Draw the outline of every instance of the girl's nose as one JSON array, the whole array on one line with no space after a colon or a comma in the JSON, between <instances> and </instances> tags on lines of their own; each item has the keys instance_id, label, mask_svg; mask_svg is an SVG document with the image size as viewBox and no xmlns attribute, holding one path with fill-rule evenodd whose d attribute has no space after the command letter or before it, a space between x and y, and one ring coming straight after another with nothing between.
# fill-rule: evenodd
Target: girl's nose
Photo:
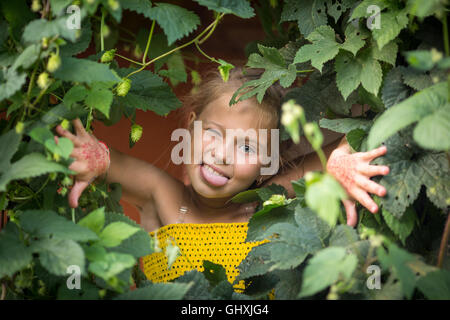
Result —
<instances>
[{"instance_id":1,"label":"girl's nose","mask_svg":"<svg viewBox=\"0 0 450 320\"><path fill-rule=\"evenodd\" d=\"M213 158L215 163L218 164L231 164L232 162L232 157L233 147L232 145L228 145L224 142L222 143L216 144L214 148L212 148L211 155Z\"/></svg>"}]
</instances>

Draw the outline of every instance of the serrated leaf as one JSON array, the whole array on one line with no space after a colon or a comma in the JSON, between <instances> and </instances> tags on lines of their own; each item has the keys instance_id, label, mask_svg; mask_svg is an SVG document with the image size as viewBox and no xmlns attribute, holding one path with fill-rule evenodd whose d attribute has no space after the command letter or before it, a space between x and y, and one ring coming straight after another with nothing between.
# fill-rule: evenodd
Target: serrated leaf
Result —
<instances>
[{"instance_id":1,"label":"serrated leaf","mask_svg":"<svg viewBox=\"0 0 450 320\"><path fill-rule=\"evenodd\" d=\"M335 0L337 1L327 2L327 13L334 18L335 22L337 23L342 14L346 12L346 10L352 7L354 2L355 1L349 0Z\"/></svg>"},{"instance_id":2,"label":"serrated leaf","mask_svg":"<svg viewBox=\"0 0 450 320\"><path fill-rule=\"evenodd\" d=\"M63 100L65 105L70 108L75 102L79 102L84 100L88 94L90 92L82 85L75 85L68 90L64 96Z\"/></svg>"},{"instance_id":3,"label":"serrated leaf","mask_svg":"<svg viewBox=\"0 0 450 320\"><path fill-rule=\"evenodd\" d=\"M384 112L375 122L371 129L368 139L368 149L374 149L383 141L399 130L415 122L420 121L424 117L431 114L441 108L446 104L447 90L447 84L442 82L419 92Z\"/></svg>"},{"instance_id":4,"label":"serrated leaf","mask_svg":"<svg viewBox=\"0 0 450 320\"><path fill-rule=\"evenodd\" d=\"M50 236L54 238L73 240L82 242L94 240L98 240L98 236L92 231L87 228L81 226L73 223L73 222L59 215L52 211L46 210L27 210L20 215L21 227L27 232L33 235L33 236L41 238Z\"/></svg>"},{"instance_id":5,"label":"serrated leaf","mask_svg":"<svg viewBox=\"0 0 450 320\"><path fill-rule=\"evenodd\" d=\"M283 10L281 16L281 22L286 21L297 21L300 32L306 37L315 29L320 26L327 24L326 4L326 0L304 0L300 1L294 0L288 0L284 3Z\"/></svg>"},{"instance_id":6,"label":"serrated leaf","mask_svg":"<svg viewBox=\"0 0 450 320\"><path fill-rule=\"evenodd\" d=\"M17 58L11 68L16 69L20 67L26 69L33 65L34 63L38 58L40 51L40 46L36 44L32 44L26 48L22 52Z\"/></svg>"},{"instance_id":7,"label":"serrated leaf","mask_svg":"<svg viewBox=\"0 0 450 320\"><path fill-rule=\"evenodd\" d=\"M193 12L179 6L167 3L155 3L156 6L151 9L150 15L152 20L156 20L163 30L167 37L169 45L189 34L196 29L200 22L199 17Z\"/></svg>"},{"instance_id":8,"label":"serrated leaf","mask_svg":"<svg viewBox=\"0 0 450 320\"><path fill-rule=\"evenodd\" d=\"M240 272L236 280L248 279L255 276L259 276L267 273L269 270L276 262L270 260L270 253L271 245L267 243L252 248L251 250L245 258L239 265L238 268Z\"/></svg>"},{"instance_id":9,"label":"serrated leaf","mask_svg":"<svg viewBox=\"0 0 450 320\"><path fill-rule=\"evenodd\" d=\"M298 297L305 297L310 296L322 290L336 282L341 277L347 280L350 278L357 265L358 260L354 254L347 254L345 249L340 247L329 247L318 252L308 263L303 274L302 288Z\"/></svg>"},{"instance_id":10,"label":"serrated leaf","mask_svg":"<svg viewBox=\"0 0 450 320\"><path fill-rule=\"evenodd\" d=\"M400 219L396 217L387 210L383 208L382 211L383 217L390 229L399 237L403 244L405 244L406 239L411 233L414 227L417 217L415 212L412 207L408 207L408 209L404 213Z\"/></svg>"},{"instance_id":11,"label":"serrated leaf","mask_svg":"<svg viewBox=\"0 0 450 320\"><path fill-rule=\"evenodd\" d=\"M84 252L78 243L72 240L55 238L53 239L44 239L34 242L32 245L33 250L39 253L39 260L43 267L52 274L60 276L64 276L67 275L67 268L72 265L78 266L84 273L85 259Z\"/></svg>"},{"instance_id":12,"label":"serrated leaf","mask_svg":"<svg viewBox=\"0 0 450 320\"><path fill-rule=\"evenodd\" d=\"M1 176L0 181L0 191L5 191L8 183L13 180L35 177L44 174L52 172L60 172L69 174L73 172L64 166L60 164L47 160L42 154L36 153L32 153L25 156L16 162L12 164L10 168Z\"/></svg>"},{"instance_id":13,"label":"serrated leaf","mask_svg":"<svg viewBox=\"0 0 450 320\"><path fill-rule=\"evenodd\" d=\"M372 46L372 54L373 58L382 61L386 62L392 65L393 66L395 66L396 59L398 50L398 46L394 41L390 41L389 43L385 45L382 49L379 49L378 46Z\"/></svg>"},{"instance_id":14,"label":"serrated leaf","mask_svg":"<svg viewBox=\"0 0 450 320\"><path fill-rule=\"evenodd\" d=\"M400 31L407 27L409 21L406 9L399 10L395 9L384 12L380 12L380 28L374 28L372 31L372 36L376 41L379 49L382 49L386 44L395 39L399 35Z\"/></svg>"},{"instance_id":15,"label":"serrated leaf","mask_svg":"<svg viewBox=\"0 0 450 320\"><path fill-rule=\"evenodd\" d=\"M80 30L81 34L76 42L68 42L60 48L60 56L73 56L81 53L85 51L89 46L91 42L92 36L92 31L91 24L89 19L86 19L82 22Z\"/></svg>"},{"instance_id":16,"label":"serrated leaf","mask_svg":"<svg viewBox=\"0 0 450 320\"><path fill-rule=\"evenodd\" d=\"M317 69L321 72L324 63L334 58L339 52L340 44L336 42L335 37L335 32L330 26L326 25L327 26L321 26L314 30L307 38L312 44L303 45L296 54L294 59L294 63L299 63L311 60L311 65Z\"/></svg>"},{"instance_id":17,"label":"serrated leaf","mask_svg":"<svg viewBox=\"0 0 450 320\"><path fill-rule=\"evenodd\" d=\"M369 92L378 95L378 91L381 85L382 79L382 71L379 62L373 58L368 50L362 50L354 59L350 54L343 52L339 53L335 61L335 68L337 73L336 78L337 85L345 100L360 84Z\"/></svg>"},{"instance_id":18,"label":"serrated leaf","mask_svg":"<svg viewBox=\"0 0 450 320\"><path fill-rule=\"evenodd\" d=\"M125 9L131 10L141 14L150 19L152 19L151 10L152 12L152 4L150 1L146 0L128 0L126 1L121 1L121 6Z\"/></svg>"},{"instance_id":19,"label":"serrated leaf","mask_svg":"<svg viewBox=\"0 0 450 320\"><path fill-rule=\"evenodd\" d=\"M345 30L345 40L343 44L341 46L342 49L350 52L355 56L360 49L366 44L365 40L369 35L364 29L360 29L353 26L353 24L349 24Z\"/></svg>"},{"instance_id":20,"label":"serrated leaf","mask_svg":"<svg viewBox=\"0 0 450 320\"><path fill-rule=\"evenodd\" d=\"M62 68L58 68L53 74L55 78L60 79L64 81L81 82L89 83L98 82L117 82L119 80L109 68L107 65L99 63L85 59L80 59L69 57L62 57L61 62ZM81 69L84 72L80 72Z\"/></svg>"},{"instance_id":21,"label":"serrated leaf","mask_svg":"<svg viewBox=\"0 0 450 320\"><path fill-rule=\"evenodd\" d=\"M351 148L356 151L360 151L360 148L362 143L364 139L367 135L367 131L358 128L358 129L351 130L351 131L347 133L346 138L347 141Z\"/></svg>"},{"instance_id":22,"label":"serrated leaf","mask_svg":"<svg viewBox=\"0 0 450 320\"><path fill-rule=\"evenodd\" d=\"M250 5L249 1L245 0L194 0L201 5L205 6L209 9L214 11L229 14L233 14L237 16L245 19L253 17L255 14L253 9Z\"/></svg>"},{"instance_id":23,"label":"serrated leaf","mask_svg":"<svg viewBox=\"0 0 450 320\"><path fill-rule=\"evenodd\" d=\"M117 246L124 240L131 236L135 233L139 231L139 228L135 227L123 222L114 222L109 224L101 231L100 236L100 244L106 247L113 247Z\"/></svg>"}]
</instances>

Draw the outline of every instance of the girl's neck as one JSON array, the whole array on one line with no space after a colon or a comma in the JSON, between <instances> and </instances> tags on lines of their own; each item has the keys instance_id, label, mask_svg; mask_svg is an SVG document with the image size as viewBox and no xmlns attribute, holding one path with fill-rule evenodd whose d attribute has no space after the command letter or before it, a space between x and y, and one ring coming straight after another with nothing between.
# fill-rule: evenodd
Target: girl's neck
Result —
<instances>
[{"instance_id":1,"label":"girl's neck","mask_svg":"<svg viewBox=\"0 0 450 320\"><path fill-rule=\"evenodd\" d=\"M206 198L202 196L193 190L192 186L188 187L189 192L193 205L197 208L199 213L207 215L214 215L216 218L218 214L223 213L229 212L231 210L236 210L239 206L239 204L231 202L231 197L223 198Z\"/></svg>"}]
</instances>

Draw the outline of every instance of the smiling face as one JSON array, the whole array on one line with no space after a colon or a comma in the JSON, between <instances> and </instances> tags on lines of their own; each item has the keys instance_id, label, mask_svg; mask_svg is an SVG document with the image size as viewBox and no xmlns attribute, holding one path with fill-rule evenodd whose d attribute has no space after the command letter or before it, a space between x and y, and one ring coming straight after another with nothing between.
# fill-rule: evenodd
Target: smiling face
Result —
<instances>
[{"instance_id":1,"label":"smiling face","mask_svg":"<svg viewBox=\"0 0 450 320\"><path fill-rule=\"evenodd\" d=\"M225 92L203 108L202 112L197 116L196 121L201 121L202 133L196 138L202 141L193 141L191 153L199 152L202 156L202 164L186 164L186 170L193 188L201 196L207 198L229 198L251 186L260 175L261 164L258 155L259 146L264 143L270 151L270 133L266 142L259 137L259 129L276 129L270 123L271 121L262 121L261 110L252 99L244 100L230 107L228 104L233 92Z\"/></svg>"}]
</instances>

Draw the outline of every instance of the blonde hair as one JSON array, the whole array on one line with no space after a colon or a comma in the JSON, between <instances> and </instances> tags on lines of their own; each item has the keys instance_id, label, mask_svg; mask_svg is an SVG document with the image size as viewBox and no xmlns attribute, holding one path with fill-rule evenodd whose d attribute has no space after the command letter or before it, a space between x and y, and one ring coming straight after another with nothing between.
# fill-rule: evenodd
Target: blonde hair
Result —
<instances>
[{"instance_id":1,"label":"blonde hair","mask_svg":"<svg viewBox=\"0 0 450 320\"><path fill-rule=\"evenodd\" d=\"M235 92L245 83L249 81L259 79L264 71L263 69L248 69L236 68L231 70L228 81L224 82L219 72L215 69L208 72L196 90L183 98L183 118L185 127L189 127L189 118L192 112L198 117L207 105L218 98L226 92ZM263 122L267 127L280 128L281 108L284 90L277 82L267 89L261 103L257 101L256 96L249 98L260 111L260 117L258 122L261 127ZM284 171L289 163L283 155L283 152L287 150L291 145L293 141L289 140L280 143L280 170Z\"/></svg>"}]
</instances>

